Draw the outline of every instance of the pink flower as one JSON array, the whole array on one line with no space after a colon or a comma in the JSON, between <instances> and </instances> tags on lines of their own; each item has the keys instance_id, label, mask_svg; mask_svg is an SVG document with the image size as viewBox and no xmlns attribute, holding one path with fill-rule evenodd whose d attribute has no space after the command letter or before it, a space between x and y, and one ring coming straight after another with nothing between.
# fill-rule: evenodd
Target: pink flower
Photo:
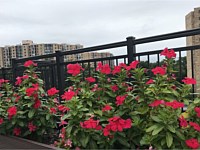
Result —
<instances>
[{"instance_id":1,"label":"pink flower","mask_svg":"<svg viewBox=\"0 0 200 150\"><path fill-rule=\"evenodd\" d=\"M4 122L3 118L0 118L0 125Z\"/></svg>"},{"instance_id":2,"label":"pink flower","mask_svg":"<svg viewBox=\"0 0 200 150\"><path fill-rule=\"evenodd\" d=\"M188 125L188 124L184 117L182 115L179 119L180 125L182 127L187 127Z\"/></svg>"},{"instance_id":3,"label":"pink flower","mask_svg":"<svg viewBox=\"0 0 200 150\"><path fill-rule=\"evenodd\" d=\"M150 104L148 105L152 107L156 107L160 105L165 103L165 101L163 100L156 100L154 101Z\"/></svg>"},{"instance_id":4,"label":"pink flower","mask_svg":"<svg viewBox=\"0 0 200 150\"><path fill-rule=\"evenodd\" d=\"M185 142L188 147L194 149L198 149L200 145L197 139L192 138L185 141Z\"/></svg>"},{"instance_id":5,"label":"pink flower","mask_svg":"<svg viewBox=\"0 0 200 150\"><path fill-rule=\"evenodd\" d=\"M184 107L184 103L178 102L175 100L171 102L166 102L165 105L168 106L172 107L173 109L182 108Z\"/></svg>"},{"instance_id":6,"label":"pink flower","mask_svg":"<svg viewBox=\"0 0 200 150\"><path fill-rule=\"evenodd\" d=\"M36 109L38 109L41 105L41 101L38 99L36 99L34 105L32 106Z\"/></svg>"},{"instance_id":7,"label":"pink flower","mask_svg":"<svg viewBox=\"0 0 200 150\"><path fill-rule=\"evenodd\" d=\"M62 98L63 99L67 101L72 99L75 94L76 93L72 91L68 91L66 92L61 96Z\"/></svg>"},{"instance_id":8,"label":"pink flower","mask_svg":"<svg viewBox=\"0 0 200 150\"><path fill-rule=\"evenodd\" d=\"M111 69L109 65L108 64L102 65L101 61L99 64L98 62L98 65L96 69L96 70L101 72L103 74L110 74L111 73Z\"/></svg>"},{"instance_id":9,"label":"pink flower","mask_svg":"<svg viewBox=\"0 0 200 150\"><path fill-rule=\"evenodd\" d=\"M19 128L14 128L13 133L14 135L19 136L21 133L21 129Z\"/></svg>"},{"instance_id":10,"label":"pink flower","mask_svg":"<svg viewBox=\"0 0 200 150\"><path fill-rule=\"evenodd\" d=\"M126 97L127 96L117 96L116 98L116 102L117 106L122 105Z\"/></svg>"},{"instance_id":11,"label":"pink flower","mask_svg":"<svg viewBox=\"0 0 200 150\"><path fill-rule=\"evenodd\" d=\"M58 93L60 91L58 90L54 87L50 89L47 91L48 96L52 96Z\"/></svg>"},{"instance_id":12,"label":"pink flower","mask_svg":"<svg viewBox=\"0 0 200 150\"><path fill-rule=\"evenodd\" d=\"M90 129L101 130L102 128L99 124L99 120L95 120L92 118L90 118L90 119L83 122L80 122L81 127L83 128Z\"/></svg>"},{"instance_id":13,"label":"pink flower","mask_svg":"<svg viewBox=\"0 0 200 150\"><path fill-rule=\"evenodd\" d=\"M67 73L72 74L72 76L75 76L81 73L79 72L82 70L84 70L78 63L76 64L68 64L67 67Z\"/></svg>"},{"instance_id":14,"label":"pink flower","mask_svg":"<svg viewBox=\"0 0 200 150\"><path fill-rule=\"evenodd\" d=\"M156 74L165 75L166 72L164 68L160 67L155 67L157 68L152 69L153 74L156 75Z\"/></svg>"},{"instance_id":15,"label":"pink flower","mask_svg":"<svg viewBox=\"0 0 200 150\"><path fill-rule=\"evenodd\" d=\"M149 79L146 83L146 84L150 84L154 83L154 80L153 79Z\"/></svg>"},{"instance_id":16,"label":"pink flower","mask_svg":"<svg viewBox=\"0 0 200 150\"><path fill-rule=\"evenodd\" d=\"M9 107L7 111L8 113L9 118L10 118L15 115L17 114L17 107L15 106L11 106L13 107Z\"/></svg>"},{"instance_id":17,"label":"pink flower","mask_svg":"<svg viewBox=\"0 0 200 150\"><path fill-rule=\"evenodd\" d=\"M86 79L86 81L89 81L87 82L92 83L96 81L96 79L92 77L88 77L84 79Z\"/></svg>"},{"instance_id":18,"label":"pink flower","mask_svg":"<svg viewBox=\"0 0 200 150\"><path fill-rule=\"evenodd\" d=\"M196 84L196 80L192 78L186 77L181 81L184 82L186 84Z\"/></svg>"},{"instance_id":19,"label":"pink flower","mask_svg":"<svg viewBox=\"0 0 200 150\"><path fill-rule=\"evenodd\" d=\"M129 66L133 69L135 69L137 66L139 62L140 61L136 60L132 62L131 62Z\"/></svg>"},{"instance_id":20,"label":"pink flower","mask_svg":"<svg viewBox=\"0 0 200 150\"><path fill-rule=\"evenodd\" d=\"M36 66L38 65L31 60L29 60L25 62L24 65L25 67Z\"/></svg>"},{"instance_id":21,"label":"pink flower","mask_svg":"<svg viewBox=\"0 0 200 150\"><path fill-rule=\"evenodd\" d=\"M113 76L114 75L121 72L121 67L119 66L114 66L114 68L112 72Z\"/></svg>"},{"instance_id":22,"label":"pink flower","mask_svg":"<svg viewBox=\"0 0 200 150\"><path fill-rule=\"evenodd\" d=\"M120 89L118 87L117 85L111 85L111 88L113 92L115 92Z\"/></svg>"},{"instance_id":23,"label":"pink flower","mask_svg":"<svg viewBox=\"0 0 200 150\"><path fill-rule=\"evenodd\" d=\"M109 105L105 105L102 109L103 113L104 111L108 111L112 109L113 108Z\"/></svg>"},{"instance_id":24,"label":"pink flower","mask_svg":"<svg viewBox=\"0 0 200 150\"><path fill-rule=\"evenodd\" d=\"M169 48L165 48L161 53L160 55L163 55L167 57L168 58L176 58L176 54L173 49L169 50L167 49Z\"/></svg>"},{"instance_id":25,"label":"pink flower","mask_svg":"<svg viewBox=\"0 0 200 150\"><path fill-rule=\"evenodd\" d=\"M34 132L35 131L37 127L35 125L34 126L32 122L30 122L29 121L28 126L30 132Z\"/></svg>"}]
</instances>

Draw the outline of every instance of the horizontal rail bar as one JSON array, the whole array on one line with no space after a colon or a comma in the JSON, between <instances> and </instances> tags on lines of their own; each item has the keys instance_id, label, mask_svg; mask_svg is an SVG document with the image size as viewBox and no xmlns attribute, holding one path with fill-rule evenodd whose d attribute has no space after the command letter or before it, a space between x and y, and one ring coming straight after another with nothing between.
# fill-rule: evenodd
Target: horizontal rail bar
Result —
<instances>
[{"instance_id":1,"label":"horizontal rail bar","mask_svg":"<svg viewBox=\"0 0 200 150\"><path fill-rule=\"evenodd\" d=\"M181 37L192 36L200 34L200 28L196 28L196 29L182 31L171 33L165 34L154 36L144 38L136 39L134 42L134 44L140 44L153 42L165 40L179 38Z\"/></svg>"}]
</instances>

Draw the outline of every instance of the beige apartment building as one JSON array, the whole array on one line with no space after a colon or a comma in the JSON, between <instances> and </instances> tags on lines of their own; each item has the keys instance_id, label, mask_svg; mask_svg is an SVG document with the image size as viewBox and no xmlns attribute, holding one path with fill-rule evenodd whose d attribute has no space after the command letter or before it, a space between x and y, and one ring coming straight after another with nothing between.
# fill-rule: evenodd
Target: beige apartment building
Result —
<instances>
[{"instance_id":1,"label":"beige apartment building","mask_svg":"<svg viewBox=\"0 0 200 150\"><path fill-rule=\"evenodd\" d=\"M185 19L186 27L187 30L191 29L200 28L200 7L196 8L194 8L194 10L190 12L190 13L186 15ZM196 79L197 83L195 86L195 92L200 93L200 49L193 51L193 56L194 78ZM200 45L200 35L194 35L196 36L191 36L186 38L186 44L187 46ZM187 53L187 75L188 77L192 77L192 73L191 58L191 53L189 50Z\"/></svg>"},{"instance_id":2,"label":"beige apartment building","mask_svg":"<svg viewBox=\"0 0 200 150\"><path fill-rule=\"evenodd\" d=\"M0 47L0 68L3 67L11 67L11 60L14 58L25 58L33 56L37 56L42 55L54 53L59 50L60 51L69 51L83 48L83 45L79 44L63 44L51 43L45 44L47 43L36 44L32 42L34 41L28 40L23 40L22 43L14 46L10 46ZM64 61L74 61L91 59L98 58L110 57L114 55L113 54L106 52L102 53L92 52L86 52L88 53L84 53L69 55L65 55L64 57ZM114 64L113 60L112 63L110 63L113 67ZM49 60L55 60L55 58L53 58ZM104 63L108 63L107 61L104 61Z\"/></svg>"}]
</instances>

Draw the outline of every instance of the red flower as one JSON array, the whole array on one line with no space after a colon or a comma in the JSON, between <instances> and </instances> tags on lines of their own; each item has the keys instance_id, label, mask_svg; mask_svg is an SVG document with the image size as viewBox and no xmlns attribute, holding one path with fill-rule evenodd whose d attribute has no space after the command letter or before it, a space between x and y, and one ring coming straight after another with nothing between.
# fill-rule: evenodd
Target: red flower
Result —
<instances>
[{"instance_id":1,"label":"red flower","mask_svg":"<svg viewBox=\"0 0 200 150\"><path fill-rule=\"evenodd\" d=\"M96 69L96 70L101 72L103 74L110 74L111 73L111 69L109 65L108 64L102 65L101 61L99 64L98 62L98 65Z\"/></svg>"},{"instance_id":2,"label":"red flower","mask_svg":"<svg viewBox=\"0 0 200 150\"><path fill-rule=\"evenodd\" d=\"M184 107L184 103L178 102L175 100L172 102L166 102L165 105L168 106L172 107L173 109L182 108Z\"/></svg>"},{"instance_id":3,"label":"red flower","mask_svg":"<svg viewBox=\"0 0 200 150\"><path fill-rule=\"evenodd\" d=\"M17 82L16 80L15 85L20 85L22 82L22 78L20 77L18 77L16 78Z\"/></svg>"},{"instance_id":4,"label":"red flower","mask_svg":"<svg viewBox=\"0 0 200 150\"><path fill-rule=\"evenodd\" d=\"M160 67L155 67L157 68L152 69L153 74L156 75L156 74L165 75L166 72L164 68Z\"/></svg>"},{"instance_id":5,"label":"red flower","mask_svg":"<svg viewBox=\"0 0 200 150\"><path fill-rule=\"evenodd\" d=\"M0 118L0 125L4 122L3 118Z\"/></svg>"},{"instance_id":6,"label":"red flower","mask_svg":"<svg viewBox=\"0 0 200 150\"><path fill-rule=\"evenodd\" d=\"M186 84L196 84L196 80L192 78L186 77L181 81L184 82Z\"/></svg>"},{"instance_id":7,"label":"red flower","mask_svg":"<svg viewBox=\"0 0 200 150\"><path fill-rule=\"evenodd\" d=\"M112 109L113 108L109 105L105 105L102 109L103 113L104 111L108 111Z\"/></svg>"},{"instance_id":8,"label":"red flower","mask_svg":"<svg viewBox=\"0 0 200 150\"><path fill-rule=\"evenodd\" d=\"M193 122L189 122L190 126L192 126L195 130L200 132L200 127L197 123Z\"/></svg>"},{"instance_id":9,"label":"red flower","mask_svg":"<svg viewBox=\"0 0 200 150\"><path fill-rule=\"evenodd\" d=\"M82 128L91 129L101 130L102 128L99 124L99 120L93 120L93 118L90 118L90 119L83 122L80 122L80 124Z\"/></svg>"},{"instance_id":10,"label":"red flower","mask_svg":"<svg viewBox=\"0 0 200 150\"><path fill-rule=\"evenodd\" d=\"M75 94L76 93L72 91L68 91L66 92L61 96L62 98L63 99L67 101L72 99L72 98Z\"/></svg>"},{"instance_id":11,"label":"red flower","mask_svg":"<svg viewBox=\"0 0 200 150\"><path fill-rule=\"evenodd\" d=\"M57 110L56 112L56 108L52 108L54 107L50 108L50 113L52 114L56 114Z\"/></svg>"},{"instance_id":12,"label":"red flower","mask_svg":"<svg viewBox=\"0 0 200 150\"><path fill-rule=\"evenodd\" d=\"M187 146L190 148L194 149L198 149L200 145L197 139L192 138L190 139L189 139L185 141Z\"/></svg>"},{"instance_id":13,"label":"red flower","mask_svg":"<svg viewBox=\"0 0 200 150\"><path fill-rule=\"evenodd\" d=\"M32 122L30 122L29 121L28 126L30 132L34 132L35 131L37 127L35 125L34 126Z\"/></svg>"},{"instance_id":14,"label":"red flower","mask_svg":"<svg viewBox=\"0 0 200 150\"><path fill-rule=\"evenodd\" d=\"M2 85L2 83L6 83L10 81L8 80L0 79L0 88Z\"/></svg>"},{"instance_id":15,"label":"red flower","mask_svg":"<svg viewBox=\"0 0 200 150\"><path fill-rule=\"evenodd\" d=\"M58 93L60 91L58 90L54 87L50 89L47 91L48 96L52 96Z\"/></svg>"},{"instance_id":16,"label":"red flower","mask_svg":"<svg viewBox=\"0 0 200 150\"><path fill-rule=\"evenodd\" d=\"M160 105L165 103L165 101L163 100L156 100L154 101L150 104L148 105L152 107L156 107Z\"/></svg>"},{"instance_id":17,"label":"red flower","mask_svg":"<svg viewBox=\"0 0 200 150\"><path fill-rule=\"evenodd\" d=\"M121 72L121 67L119 66L114 66L114 68L112 72L113 76L114 75Z\"/></svg>"},{"instance_id":18,"label":"red flower","mask_svg":"<svg viewBox=\"0 0 200 150\"><path fill-rule=\"evenodd\" d=\"M168 58L176 58L176 54L173 49L169 50L167 49L169 48L165 48L161 53L160 55L163 55L167 57Z\"/></svg>"},{"instance_id":19,"label":"red flower","mask_svg":"<svg viewBox=\"0 0 200 150\"><path fill-rule=\"evenodd\" d=\"M132 62L131 61L130 66L133 70L134 69L136 68L139 62L140 61L136 60Z\"/></svg>"},{"instance_id":20,"label":"red flower","mask_svg":"<svg viewBox=\"0 0 200 150\"><path fill-rule=\"evenodd\" d=\"M146 84L150 84L154 83L154 80L153 79L149 79L146 83Z\"/></svg>"},{"instance_id":21,"label":"red flower","mask_svg":"<svg viewBox=\"0 0 200 150\"><path fill-rule=\"evenodd\" d=\"M182 127L187 127L188 125L187 120L185 120L185 119L182 115L179 119L180 125Z\"/></svg>"},{"instance_id":22,"label":"red flower","mask_svg":"<svg viewBox=\"0 0 200 150\"><path fill-rule=\"evenodd\" d=\"M13 134L17 136L19 136L21 133L21 129L19 128L14 128L13 130Z\"/></svg>"},{"instance_id":23,"label":"red flower","mask_svg":"<svg viewBox=\"0 0 200 150\"><path fill-rule=\"evenodd\" d=\"M57 107L59 111L63 112L64 114L65 112L70 110L71 109L63 105L58 105L58 107Z\"/></svg>"},{"instance_id":24,"label":"red flower","mask_svg":"<svg viewBox=\"0 0 200 150\"><path fill-rule=\"evenodd\" d=\"M7 111L8 113L9 118L10 118L15 115L16 115L17 111L17 107L15 106L11 106L13 107L9 107Z\"/></svg>"},{"instance_id":25,"label":"red flower","mask_svg":"<svg viewBox=\"0 0 200 150\"><path fill-rule=\"evenodd\" d=\"M66 121L62 120L60 121L62 122L58 125L60 126L68 124Z\"/></svg>"},{"instance_id":26,"label":"red flower","mask_svg":"<svg viewBox=\"0 0 200 150\"><path fill-rule=\"evenodd\" d=\"M126 97L127 96L117 96L116 98L116 102L117 106L122 105Z\"/></svg>"},{"instance_id":27,"label":"red flower","mask_svg":"<svg viewBox=\"0 0 200 150\"><path fill-rule=\"evenodd\" d=\"M84 69L77 63L78 64L68 64L67 67L67 73L72 74L72 76L75 76L81 73L79 72Z\"/></svg>"},{"instance_id":28,"label":"red flower","mask_svg":"<svg viewBox=\"0 0 200 150\"><path fill-rule=\"evenodd\" d=\"M109 120L109 124L107 125L106 126L103 131L104 135L105 136L106 136L110 135L110 131L117 132L117 131L122 132L123 130L124 129L131 128L131 123L132 123L131 119L129 119L125 120L117 116L113 116L115 117L109 119L108 122Z\"/></svg>"},{"instance_id":29,"label":"red flower","mask_svg":"<svg viewBox=\"0 0 200 150\"><path fill-rule=\"evenodd\" d=\"M33 106L36 110L37 109L41 106L41 102L38 98L36 101L35 99L35 102Z\"/></svg>"},{"instance_id":30,"label":"red flower","mask_svg":"<svg viewBox=\"0 0 200 150\"><path fill-rule=\"evenodd\" d=\"M38 65L31 60L29 60L25 62L24 65L25 67L36 66Z\"/></svg>"},{"instance_id":31,"label":"red flower","mask_svg":"<svg viewBox=\"0 0 200 150\"><path fill-rule=\"evenodd\" d=\"M200 118L200 107L195 107L194 109L197 114L197 117Z\"/></svg>"},{"instance_id":32,"label":"red flower","mask_svg":"<svg viewBox=\"0 0 200 150\"><path fill-rule=\"evenodd\" d=\"M112 85L111 88L113 92L115 92L120 89L118 87L117 85Z\"/></svg>"},{"instance_id":33,"label":"red flower","mask_svg":"<svg viewBox=\"0 0 200 150\"><path fill-rule=\"evenodd\" d=\"M86 77L88 78L84 78L90 83L92 83L96 81L96 79L92 77Z\"/></svg>"}]
</instances>

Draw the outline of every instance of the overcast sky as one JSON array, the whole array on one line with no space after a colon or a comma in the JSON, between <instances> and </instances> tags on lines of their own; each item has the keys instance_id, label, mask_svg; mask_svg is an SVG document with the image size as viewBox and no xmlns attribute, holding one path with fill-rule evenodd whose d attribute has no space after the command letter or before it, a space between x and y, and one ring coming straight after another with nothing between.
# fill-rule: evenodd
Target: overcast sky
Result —
<instances>
[{"instance_id":1,"label":"overcast sky","mask_svg":"<svg viewBox=\"0 0 200 150\"><path fill-rule=\"evenodd\" d=\"M0 0L0 46L11 45L15 45L21 43L22 40L32 40L36 43L69 43L73 44L77 43L82 44L86 47L125 40L127 36L135 36L136 38L140 38L160 34L185 30L185 15L194 9L194 7L200 7L200 0ZM162 47L173 46L173 44L184 45L184 39L169 43L160 43L158 48Z\"/></svg>"}]
</instances>

